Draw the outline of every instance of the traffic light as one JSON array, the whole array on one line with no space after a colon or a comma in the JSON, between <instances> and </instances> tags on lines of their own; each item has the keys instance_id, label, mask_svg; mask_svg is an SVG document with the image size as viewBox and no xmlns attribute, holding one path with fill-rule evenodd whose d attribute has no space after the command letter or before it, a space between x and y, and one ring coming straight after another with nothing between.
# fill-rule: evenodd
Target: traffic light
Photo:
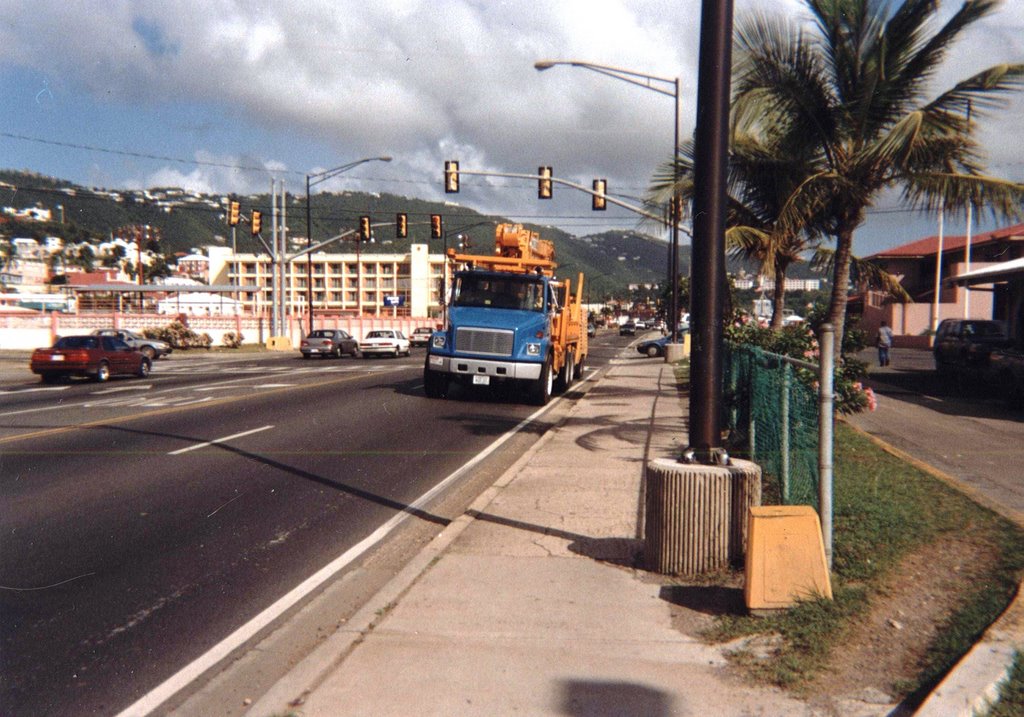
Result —
<instances>
[{"instance_id":1,"label":"traffic light","mask_svg":"<svg viewBox=\"0 0 1024 717\"><path fill-rule=\"evenodd\" d=\"M459 161L445 161L445 193L459 193Z\"/></svg>"},{"instance_id":2,"label":"traffic light","mask_svg":"<svg viewBox=\"0 0 1024 717\"><path fill-rule=\"evenodd\" d=\"M683 205L681 196L676 195L671 199L670 210L670 223L675 224L682 221L682 213Z\"/></svg>"},{"instance_id":3,"label":"traffic light","mask_svg":"<svg viewBox=\"0 0 1024 717\"><path fill-rule=\"evenodd\" d=\"M606 200L605 198L607 182L605 179L595 179L593 182L592 210L606 210Z\"/></svg>"},{"instance_id":4,"label":"traffic light","mask_svg":"<svg viewBox=\"0 0 1024 717\"><path fill-rule=\"evenodd\" d=\"M230 226L237 226L240 220L240 203L232 200L229 204L229 213L228 217Z\"/></svg>"},{"instance_id":5,"label":"traffic light","mask_svg":"<svg viewBox=\"0 0 1024 717\"><path fill-rule=\"evenodd\" d=\"M538 187L538 199L551 199L553 190L552 179L552 168L549 166L542 166L537 169L540 176Z\"/></svg>"},{"instance_id":6,"label":"traffic light","mask_svg":"<svg viewBox=\"0 0 1024 717\"><path fill-rule=\"evenodd\" d=\"M431 231L431 238L437 239L443 237L442 217L439 213L430 215Z\"/></svg>"},{"instance_id":7,"label":"traffic light","mask_svg":"<svg viewBox=\"0 0 1024 717\"><path fill-rule=\"evenodd\" d=\"M262 216L262 212L253 209L251 217L251 232L254 237L259 234L261 230Z\"/></svg>"},{"instance_id":8,"label":"traffic light","mask_svg":"<svg viewBox=\"0 0 1024 717\"><path fill-rule=\"evenodd\" d=\"M361 240L368 241L371 239L371 230L370 217L365 215L359 217L359 235Z\"/></svg>"},{"instance_id":9,"label":"traffic light","mask_svg":"<svg viewBox=\"0 0 1024 717\"><path fill-rule=\"evenodd\" d=\"M405 239L408 235L408 230L407 215L404 213L396 213L396 238Z\"/></svg>"}]
</instances>

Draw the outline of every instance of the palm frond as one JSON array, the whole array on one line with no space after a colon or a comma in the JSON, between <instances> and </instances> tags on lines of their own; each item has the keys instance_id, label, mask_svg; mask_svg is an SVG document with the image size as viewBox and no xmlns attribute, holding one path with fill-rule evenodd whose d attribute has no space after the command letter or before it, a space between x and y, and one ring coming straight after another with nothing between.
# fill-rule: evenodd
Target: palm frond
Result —
<instances>
[{"instance_id":1,"label":"palm frond","mask_svg":"<svg viewBox=\"0 0 1024 717\"><path fill-rule=\"evenodd\" d=\"M851 276L851 283L865 288L885 291L896 301L903 303L913 303L913 298L906 292L897 276L886 271L873 262L853 256L851 260L850 268ZM831 275L834 268L835 251L824 247L820 247L815 251L811 264L815 270Z\"/></svg>"}]
</instances>

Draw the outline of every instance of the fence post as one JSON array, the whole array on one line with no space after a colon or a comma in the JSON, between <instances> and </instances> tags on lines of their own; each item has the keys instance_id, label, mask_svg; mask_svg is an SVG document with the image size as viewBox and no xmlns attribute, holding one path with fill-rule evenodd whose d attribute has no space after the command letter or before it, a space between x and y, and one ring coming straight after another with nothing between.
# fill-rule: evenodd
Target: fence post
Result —
<instances>
[{"instance_id":1,"label":"fence post","mask_svg":"<svg viewBox=\"0 0 1024 717\"><path fill-rule=\"evenodd\" d=\"M790 498L790 397L792 367L786 362L782 365L783 373L781 403L780 468L783 498L783 503L789 503Z\"/></svg>"},{"instance_id":2,"label":"fence post","mask_svg":"<svg viewBox=\"0 0 1024 717\"><path fill-rule=\"evenodd\" d=\"M834 367L835 359L833 343L833 325L826 323L820 327L819 345L820 357L819 399L819 507L823 538L828 568L832 570L833 560L833 432L834 410Z\"/></svg>"}]
</instances>

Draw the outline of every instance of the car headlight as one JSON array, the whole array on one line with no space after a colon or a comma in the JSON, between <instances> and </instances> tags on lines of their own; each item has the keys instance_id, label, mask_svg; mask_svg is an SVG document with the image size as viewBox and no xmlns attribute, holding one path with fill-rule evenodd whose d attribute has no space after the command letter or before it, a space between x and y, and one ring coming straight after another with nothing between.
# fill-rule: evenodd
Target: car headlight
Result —
<instances>
[{"instance_id":1,"label":"car headlight","mask_svg":"<svg viewBox=\"0 0 1024 717\"><path fill-rule=\"evenodd\" d=\"M539 343L526 343L526 352L528 356L539 356L541 351L541 347Z\"/></svg>"},{"instance_id":2,"label":"car headlight","mask_svg":"<svg viewBox=\"0 0 1024 717\"><path fill-rule=\"evenodd\" d=\"M432 339L432 346L439 349L444 348L446 344L446 338L445 334L435 334Z\"/></svg>"}]
</instances>

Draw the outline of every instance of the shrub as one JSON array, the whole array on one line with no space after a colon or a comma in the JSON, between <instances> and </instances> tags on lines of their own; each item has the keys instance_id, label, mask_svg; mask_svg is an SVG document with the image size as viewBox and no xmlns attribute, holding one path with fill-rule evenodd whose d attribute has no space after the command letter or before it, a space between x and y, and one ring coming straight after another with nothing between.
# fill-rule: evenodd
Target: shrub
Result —
<instances>
[{"instance_id":1,"label":"shrub","mask_svg":"<svg viewBox=\"0 0 1024 717\"><path fill-rule=\"evenodd\" d=\"M222 343L225 348L238 349L242 344L244 339L242 333L226 332L223 336Z\"/></svg>"}]
</instances>

